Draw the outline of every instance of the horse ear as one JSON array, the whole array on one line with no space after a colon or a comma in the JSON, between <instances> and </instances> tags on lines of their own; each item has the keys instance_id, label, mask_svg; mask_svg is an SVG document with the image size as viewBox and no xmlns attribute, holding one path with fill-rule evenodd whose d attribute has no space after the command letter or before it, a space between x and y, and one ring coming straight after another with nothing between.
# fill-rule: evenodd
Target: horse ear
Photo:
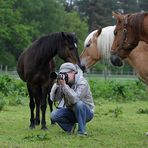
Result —
<instances>
[{"instance_id":1,"label":"horse ear","mask_svg":"<svg viewBox=\"0 0 148 148\"><path fill-rule=\"evenodd\" d=\"M102 30L101 26L93 35L94 38L97 38L100 34Z\"/></svg>"},{"instance_id":2,"label":"horse ear","mask_svg":"<svg viewBox=\"0 0 148 148\"><path fill-rule=\"evenodd\" d=\"M115 17L117 21L117 22L121 22L121 15L122 17L121 13L116 12L112 12L113 17Z\"/></svg>"},{"instance_id":3,"label":"horse ear","mask_svg":"<svg viewBox=\"0 0 148 148\"><path fill-rule=\"evenodd\" d=\"M100 27L97 31L97 37L101 34L102 30L102 27Z\"/></svg>"}]
</instances>

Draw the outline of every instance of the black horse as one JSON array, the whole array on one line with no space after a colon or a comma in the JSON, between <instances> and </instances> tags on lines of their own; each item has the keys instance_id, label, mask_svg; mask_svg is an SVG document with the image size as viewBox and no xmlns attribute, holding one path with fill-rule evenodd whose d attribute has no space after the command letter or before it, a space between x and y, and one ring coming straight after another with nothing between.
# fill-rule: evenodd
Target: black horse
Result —
<instances>
[{"instance_id":1,"label":"black horse","mask_svg":"<svg viewBox=\"0 0 148 148\"><path fill-rule=\"evenodd\" d=\"M47 99L48 93L49 93L53 83L53 81L49 76L50 72L54 71L55 65L54 60L53 62L53 57L57 55L61 58L66 62L68 62L77 63L80 67L80 60L78 55L77 46L77 40L76 36L72 33L67 33L61 32L59 33L53 33L46 36L44 36L37 40L33 42L31 46L21 54L18 60L17 71L21 79L27 83L27 86L29 94L30 100L30 105L29 103L31 114L30 123L30 127L31 129L35 128L35 125L39 125L40 123L40 109L41 107L42 114L42 118L41 122L42 126L42 129L47 129L46 124L45 115L47 104ZM48 102L50 106L50 110L52 111L52 101L51 103L49 96L48 98ZM36 117L34 117L34 109L36 105Z\"/></svg>"}]
</instances>

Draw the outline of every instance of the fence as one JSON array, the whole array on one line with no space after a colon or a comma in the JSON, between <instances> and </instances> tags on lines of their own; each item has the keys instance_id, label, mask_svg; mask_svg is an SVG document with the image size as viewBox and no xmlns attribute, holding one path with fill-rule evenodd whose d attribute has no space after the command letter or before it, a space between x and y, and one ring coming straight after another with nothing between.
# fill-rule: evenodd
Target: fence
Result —
<instances>
[{"instance_id":1,"label":"fence","mask_svg":"<svg viewBox=\"0 0 148 148\"><path fill-rule=\"evenodd\" d=\"M100 72L96 71L89 71L85 73L84 72L84 76L89 77L100 77L105 79L120 78L136 79L138 79L135 71L126 71L126 72L121 70L115 71L103 70L102 72L98 71ZM5 68L7 69L0 69L0 74L3 75L10 75L16 78L20 78L19 77L17 73L16 69L11 69Z\"/></svg>"}]
</instances>

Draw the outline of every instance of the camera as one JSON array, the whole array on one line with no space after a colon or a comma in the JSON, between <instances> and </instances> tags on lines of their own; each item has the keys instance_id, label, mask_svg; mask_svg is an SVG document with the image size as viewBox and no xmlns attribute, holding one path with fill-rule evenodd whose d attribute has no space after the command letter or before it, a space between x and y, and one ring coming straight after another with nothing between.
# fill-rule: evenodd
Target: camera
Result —
<instances>
[{"instance_id":1,"label":"camera","mask_svg":"<svg viewBox=\"0 0 148 148\"><path fill-rule=\"evenodd\" d=\"M68 74L67 73L63 73L59 72L61 73L51 72L50 74L50 78L60 80L65 80L66 83L68 83Z\"/></svg>"}]
</instances>

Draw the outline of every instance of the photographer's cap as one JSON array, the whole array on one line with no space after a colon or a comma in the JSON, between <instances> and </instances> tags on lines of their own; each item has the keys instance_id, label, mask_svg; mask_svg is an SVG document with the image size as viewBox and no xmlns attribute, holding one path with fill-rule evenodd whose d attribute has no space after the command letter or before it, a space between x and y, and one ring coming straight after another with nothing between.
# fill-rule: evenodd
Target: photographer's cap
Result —
<instances>
[{"instance_id":1,"label":"photographer's cap","mask_svg":"<svg viewBox=\"0 0 148 148\"><path fill-rule=\"evenodd\" d=\"M66 73L71 71L75 71L77 74L77 69L75 65L71 63L68 62L63 64L60 66L60 68L59 72L62 73Z\"/></svg>"}]
</instances>

